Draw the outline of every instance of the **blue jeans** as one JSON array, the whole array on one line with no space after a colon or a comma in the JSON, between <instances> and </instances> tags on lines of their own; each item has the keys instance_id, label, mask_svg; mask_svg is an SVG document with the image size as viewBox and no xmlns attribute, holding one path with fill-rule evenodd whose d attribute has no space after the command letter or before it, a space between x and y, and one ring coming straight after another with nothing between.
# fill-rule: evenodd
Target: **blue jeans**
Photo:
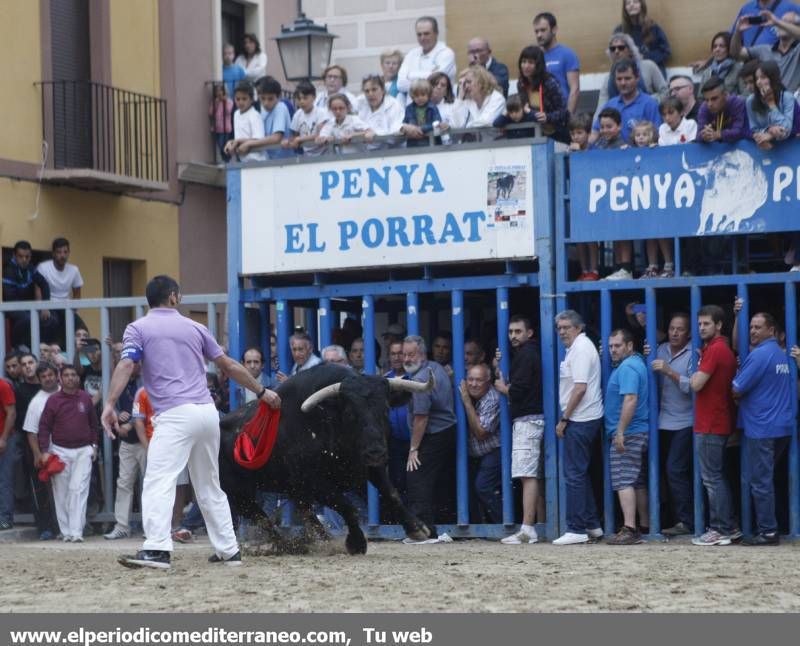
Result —
<instances>
[{"instance_id":1,"label":"blue jeans","mask_svg":"<svg viewBox=\"0 0 800 646\"><path fill-rule=\"evenodd\" d=\"M729 535L735 530L735 522L733 512L731 490L724 474L724 462L725 452L728 436L702 433L696 433L696 446L702 481L708 496L709 518L709 527L723 535Z\"/></svg>"},{"instance_id":2,"label":"blue jeans","mask_svg":"<svg viewBox=\"0 0 800 646\"><path fill-rule=\"evenodd\" d=\"M690 427L678 430L660 430L661 446L661 454L665 462L664 468L669 489L669 497L674 518L676 522L681 522L691 528L693 524L692 485L692 450L693 429Z\"/></svg>"},{"instance_id":3,"label":"blue jeans","mask_svg":"<svg viewBox=\"0 0 800 646\"><path fill-rule=\"evenodd\" d=\"M568 532L583 534L589 529L600 528L600 523L589 473L593 447L604 420L600 419L583 422L569 421L566 427L564 438L564 466L566 485L566 528Z\"/></svg>"},{"instance_id":4,"label":"blue jeans","mask_svg":"<svg viewBox=\"0 0 800 646\"><path fill-rule=\"evenodd\" d=\"M180 529L188 529L194 531L204 526L204 520L200 509L197 503L193 501L188 511L184 514L180 524Z\"/></svg>"},{"instance_id":5,"label":"blue jeans","mask_svg":"<svg viewBox=\"0 0 800 646\"><path fill-rule=\"evenodd\" d=\"M15 494L14 479L15 465L18 455L17 443L19 432L12 430L10 435L8 436L6 450L0 456L0 520L9 523L13 523L15 500Z\"/></svg>"},{"instance_id":6,"label":"blue jeans","mask_svg":"<svg viewBox=\"0 0 800 646\"><path fill-rule=\"evenodd\" d=\"M758 533L766 534L777 531L777 523L775 510L774 467L789 445L791 438L786 437L763 439L755 439L747 437L746 448L749 460L749 469L750 491L755 511L755 516Z\"/></svg>"},{"instance_id":7,"label":"blue jeans","mask_svg":"<svg viewBox=\"0 0 800 646\"><path fill-rule=\"evenodd\" d=\"M487 454L479 457L471 457L469 461L470 469L470 477L475 494L473 498L476 504L472 506L474 519L478 522L484 521L491 524L498 524L502 522L501 473L501 460L500 449L496 448Z\"/></svg>"}]
</instances>

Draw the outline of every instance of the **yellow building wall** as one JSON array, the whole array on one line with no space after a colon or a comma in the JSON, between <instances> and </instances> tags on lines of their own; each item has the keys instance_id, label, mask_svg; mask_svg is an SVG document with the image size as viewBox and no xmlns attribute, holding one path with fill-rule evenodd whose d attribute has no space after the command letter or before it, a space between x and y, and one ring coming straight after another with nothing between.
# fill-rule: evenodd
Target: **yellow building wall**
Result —
<instances>
[{"instance_id":1,"label":"yellow building wall","mask_svg":"<svg viewBox=\"0 0 800 646\"><path fill-rule=\"evenodd\" d=\"M70 261L78 265L84 280L82 298L99 298L103 296L103 259L143 261L133 274L133 295L143 295L147 280L155 275L164 273L179 278L178 205L129 197L43 185L39 206L39 216L32 220L29 216L33 213L36 195L36 184L0 178L0 238L4 247L11 247L19 239L29 240L34 249L49 251L53 239L60 236L68 238L71 244ZM99 316L89 311L81 313L93 333L99 334Z\"/></svg>"},{"instance_id":2,"label":"yellow building wall","mask_svg":"<svg viewBox=\"0 0 800 646\"><path fill-rule=\"evenodd\" d=\"M32 84L41 79L41 61L39 1L0 1L0 60L4 61L3 80L0 84L0 103L2 110L0 121L0 158L36 163L41 163L41 142L42 134L40 89Z\"/></svg>"},{"instance_id":3,"label":"yellow building wall","mask_svg":"<svg viewBox=\"0 0 800 646\"><path fill-rule=\"evenodd\" d=\"M159 23L158 0L112 0L110 4L111 80L111 84L116 87L153 96L161 96L159 65Z\"/></svg>"},{"instance_id":4,"label":"yellow building wall","mask_svg":"<svg viewBox=\"0 0 800 646\"><path fill-rule=\"evenodd\" d=\"M535 43L532 25L532 18L540 12L549 11L557 17L560 42L574 49L580 58L582 73L607 71L609 66L605 52L610 34L621 21L622 0L539 0L534 3L523 0L446 0L447 43L456 53L459 69L466 66L466 45L471 37L480 36L488 38L496 57L510 67L511 78L516 78L519 53L524 46ZM670 0L648 2L648 13L665 31L674 52L667 66L683 66L692 61L709 57L711 36L718 31L728 30L744 1L716 0Z\"/></svg>"}]
</instances>

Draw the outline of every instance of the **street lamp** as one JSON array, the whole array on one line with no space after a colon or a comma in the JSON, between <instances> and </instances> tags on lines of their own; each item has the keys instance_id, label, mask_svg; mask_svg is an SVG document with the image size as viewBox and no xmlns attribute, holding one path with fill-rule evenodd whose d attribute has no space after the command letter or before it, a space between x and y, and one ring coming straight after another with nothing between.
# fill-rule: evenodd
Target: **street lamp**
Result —
<instances>
[{"instance_id":1,"label":"street lamp","mask_svg":"<svg viewBox=\"0 0 800 646\"><path fill-rule=\"evenodd\" d=\"M333 40L337 36L328 32L326 25L318 25L306 17L302 10L302 0L298 0L298 15L294 22L291 26L282 26L280 35L275 37L278 46L285 77L288 81L295 81L321 79L322 73L330 62Z\"/></svg>"}]
</instances>

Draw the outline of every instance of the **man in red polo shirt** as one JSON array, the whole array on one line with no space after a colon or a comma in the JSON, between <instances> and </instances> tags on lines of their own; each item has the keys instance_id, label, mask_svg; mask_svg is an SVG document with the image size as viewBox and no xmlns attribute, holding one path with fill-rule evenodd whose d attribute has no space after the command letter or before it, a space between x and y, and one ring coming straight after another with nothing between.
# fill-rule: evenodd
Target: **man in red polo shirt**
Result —
<instances>
[{"instance_id":1,"label":"man in red polo shirt","mask_svg":"<svg viewBox=\"0 0 800 646\"><path fill-rule=\"evenodd\" d=\"M698 327L699 335L704 344L697 370L691 377L690 387L696 393L694 429L697 439L697 452L702 481L708 495L709 507L709 529L702 535L692 540L692 544L704 546L728 545L741 535L736 526L730 486L724 474L724 462L725 448L735 422L735 411L731 387L737 369L735 356L721 332L724 319L724 311L718 305L706 305L698 311Z\"/></svg>"}]
</instances>

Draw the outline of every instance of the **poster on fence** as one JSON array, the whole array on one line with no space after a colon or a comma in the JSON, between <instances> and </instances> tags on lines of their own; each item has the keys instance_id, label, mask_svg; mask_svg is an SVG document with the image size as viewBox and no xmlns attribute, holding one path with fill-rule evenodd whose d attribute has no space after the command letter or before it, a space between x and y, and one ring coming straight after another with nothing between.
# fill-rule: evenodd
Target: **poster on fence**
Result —
<instances>
[{"instance_id":1,"label":"poster on fence","mask_svg":"<svg viewBox=\"0 0 800 646\"><path fill-rule=\"evenodd\" d=\"M751 141L743 141L736 144L693 144L660 148L599 151L569 156L569 239L576 242L654 238L667 236L682 237L764 232L794 231L800 227L800 141L786 141L768 152L761 150Z\"/></svg>"},{"instance_id":2,"label":"poster on fence","mask_svg":"<svg viewBox=\"0 0 800 646\"><path fill-rule=\"evenodd\" d=\"M242 271L246 274L297 272L489 260L521 259L534 257L532 158L530 145L469 149L419 149L402 155L364 158L335 157L311 163L241 168Z\"/></svg>"}]
</instances>

